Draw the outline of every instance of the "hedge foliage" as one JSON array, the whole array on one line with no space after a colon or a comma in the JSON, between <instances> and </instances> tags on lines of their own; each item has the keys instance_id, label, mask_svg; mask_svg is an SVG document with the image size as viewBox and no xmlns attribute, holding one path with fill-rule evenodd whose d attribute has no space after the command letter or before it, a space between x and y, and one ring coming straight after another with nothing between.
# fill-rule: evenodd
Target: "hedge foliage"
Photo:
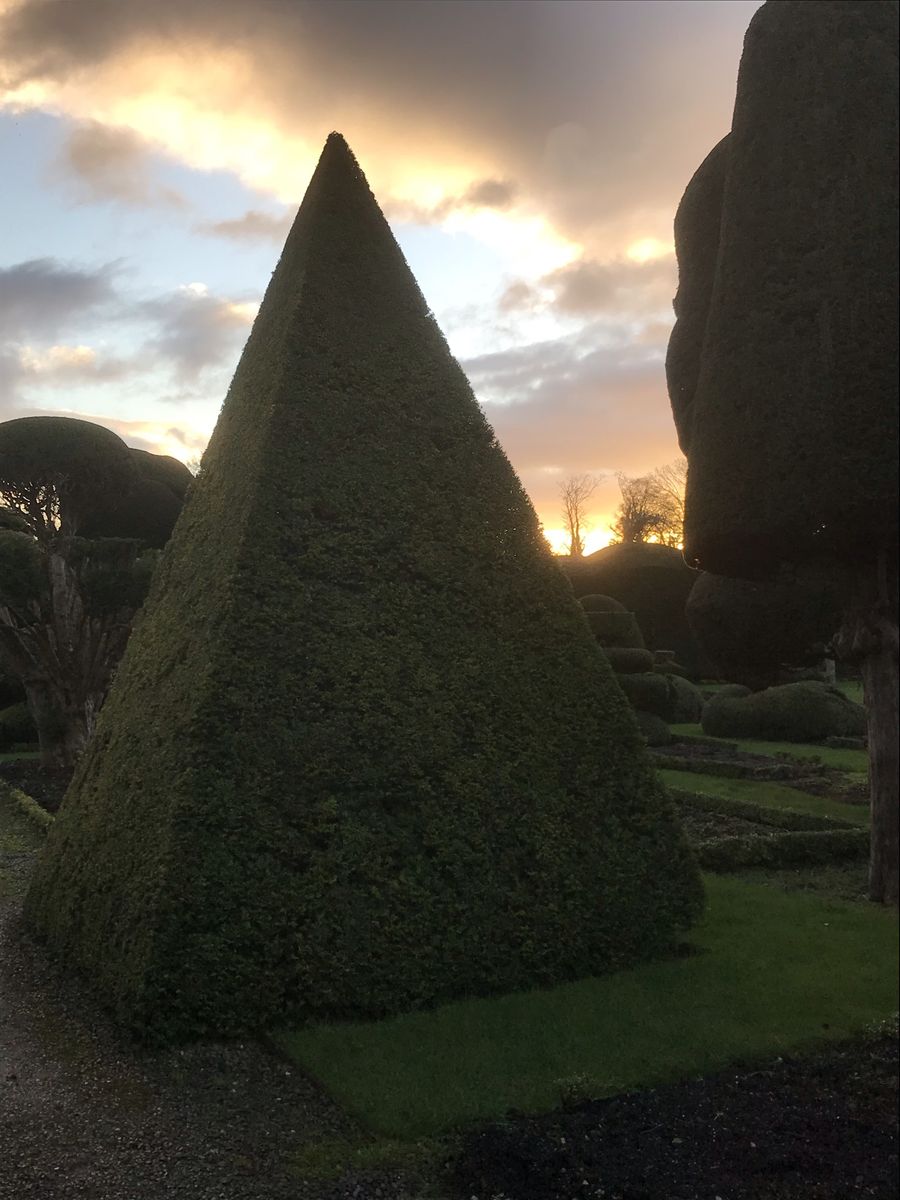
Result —
<instances>
[{"instance_id":1,"label":"hedge foliage","mask_svg":"<svg viewBox=\"0 0 900 1200\"><path fill-rule=\"evenodd\" d=\"M653 654L649 651L635 647L603 646L603 652L614 672L618 674L636 674L653 671Z\"/></svg>"},{"instance_id":2,"label":"hedge foliage","mask_svg":"<svg viewBox=\"0 0 900 1200\"><path fill-rule=\"evenodd\" d=\"M777 685L783 664L806 665L822 660L825 645L829 643L840 625L842 599L836 582L829 574L810 568L803 571L783 567L776 579L764 582L731 579L701 571L688 597L686 611L689 624L708 658L715 664L718 676L756 688Z\"/></svg>"},{"instance_id":3,"label":"hedge foliage","mask_svg":"<svg viewBox=\"0 0 900 1200\"><path fill-rule=\"evenodd\" d=\"M761 740L797 742L820 742L831 736L860 736L866 732L866 717L864 708L850 700L838 689L824 684L808 681L770 688L760 692L743 696L728 695L723 691L709 699L703 709L701 721L704 732L713 737L755 738Z\"/></svg>"},{"instance_id":4,"label":"hedge foliage","mask_svg":"<svg viewBox=\"0 0 900 1200\"><path fill-rule=\"evenodd\" d=\"M735 817L793 832L820 831L857 828L850 821L792 810L771 808L743 800L688 791L670 787L670 793L677 804L701 811Z\"/></svg>"},{"instance_id":5,"label":"hedge foliage","mask_svg":"<svg viewBox=\"0 0 900 1200\"><path fill-rule=\"evenodd\" d=\"M898 469L897 342L898 221L897 216L898 4L781 0L762 4L749 25L740 67L731 133L709 156L689 184L674 225L680 273L675 328L669 354L670 393L680 441L689 461L684 556L695 565L724 576L767 577L778 562L872 562L883 551L896 561Z\"/></svg>"},{"instance_id":6,"label":"hedge foliage","mask_svg":"<svg viewBox=\"0 0 900 1200\"><path fill-rule=\"evenodd\" d=\"M161 562L89 749L49 835L25 908L30 927L89 976L122 1022L152 1040L233 1033L308 1019L375 1017L466 995L519 989L612 969L663 952L703 906L695 860L644 751L637 725L542 537L536 515L477 405L343 139L330 136L242 356L201 471Z\"/></svg>"},{"instance_id":7,"label":"hedge foliage","mask_svg":"<svg viewBox=\"0 0 900 1200\"><path fill-rule=\"evenodd\" d=\"M864 830L843 830L829 831L789 832L758 836L737 836L701 842L696 847L698 857L703 868L714 872L725 873L756 867L768 867L772 868L822 864L849 859L867 857L869 850L869 832Z\"/></svg>"},{"instance_id":8,"label":"hedge foliage","mask_svg":"<svg viewBox=\"0 0 900 1200\"><path fill-rule=\"evenodd\" d=\"M138 449L130 449L129 453L136 469L136 482L132 488L113 503L105 503L98 506L84 518L80 531L85 538L125 538L138 539L150 548L161 549L170 537L192 482L192 475L185 465L170 456L152 454Z\"/></svg>"}]
</instances>

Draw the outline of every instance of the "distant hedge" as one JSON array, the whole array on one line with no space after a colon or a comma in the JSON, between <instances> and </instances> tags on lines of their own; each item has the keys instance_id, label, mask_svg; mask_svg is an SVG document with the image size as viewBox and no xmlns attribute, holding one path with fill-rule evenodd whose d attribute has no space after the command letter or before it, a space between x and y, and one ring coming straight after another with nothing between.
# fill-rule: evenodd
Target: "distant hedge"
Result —
<instances>
[{"instance_id":1,"label":"distant hedge","mask_svg":"<svg viewBox=\"0 0 900 1200\"><path fill-rule=\"evenodd\" d=\"M835 830L831 831L787 832L770 835L725 838L701 842L696 847L701 866L707 870L724 873L759 867L773 868L823 864L850 859L864 859L868 856L870 836L868 830Z\"/></svg>"},{"instance_id":2,"label":"distant hedge","mask_svg":"<svg viewBox=\"0 0 900 1200\"><path fill-rule=\"evenodd\" d=\"M673 650L678 662L695 678L710 677L712 669L704 657L687 621L685 606L697 574L686 565L679 550L654 544L621 544L610 546L580 559L558 559L571 582L577 597L584 597L591 593L601 593L617 599L626 610L634 613L647 647L653 650Z\"/></svg>"}]
</instances>

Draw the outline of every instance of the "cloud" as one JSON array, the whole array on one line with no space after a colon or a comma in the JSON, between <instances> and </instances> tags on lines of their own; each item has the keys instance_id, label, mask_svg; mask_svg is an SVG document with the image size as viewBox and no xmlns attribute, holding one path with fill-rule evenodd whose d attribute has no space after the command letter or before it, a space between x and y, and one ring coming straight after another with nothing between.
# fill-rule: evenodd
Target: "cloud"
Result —
<instances>
[{"instance_id":1,"label":"cloud","mask_svg":"<svg viewBox=\"0 0 900 1200\"><path fill-rule=\"evenodd\" d=\"M291 211L280 216L252 208L237 218L201 223L194 227L196 231L208 235L222 237L236 241L271 240L279 244L283 243L296 215Z\"/></svg>"},{"instance_id":2,"label":"cloud","mask_svg":"<svg viewBox=\"0 0 900 1200\"><path fill-rule=\"evenodd\" d=\"M572 472L598 472L640 474L675 457L677 444L667 396L662 360L663 346L626 342L621 328L599 321L570 336L513 348L467 360L462 364L508 456L514 462L536 503L556 486L548 484L548 469L563 464Z\"/></svg>"},{"instance_id":3,"label":"cloud","mask_svg":"<svg viewBox=\"0 0 900 1200\"><path fill-rule=\"evenodd\" d=\"M140 307L141 314L156 326L156 331L145 344L144 351L167 365L183 380L195 380L207 367L234 368L259 304L251 300L235 301L210 294L204 284L185 285L175 293L145 301Z\"/></svg>"},{"instance_id":4,"label":"cloud","mask_svg":"<svg viewBox=\"0 0 900 1200\"><path fill-rule=\"evenodd\" d=\"M110 263L91 269L64 264L52 257L27 261L8 267L0 267L0 325L5 340L14 341L23 336L53 337L64 326L76 318L82 318L110 306L116 299L114 280L120 264Z\"/></svg>"},{"instance_id":5,"label":"cloud","mask_svg":"<svg viewBox=\"0 0 900 1200\"><path fill-rule=\"evenodd\" d=\"M129 129L197 167L235 170L245 182L288 201L298 201L327 133L336 127L348 136L381 200L428 214L465 197L514 218L541 217L559 237L576 242L602 261L641 239L670 240L672 213L696 165L728 128L743 33L760 0L713 4L682 0L646 0L641 4L538 0L527 3L344 0L338 5L305 0L265 5L264 21L242 0L29 0L9 10L0 25L8 103L47 108Z\"/></svg>"},{"instance_id":6,"label":"cloud","mask_svg":"<svg viewBox=\"0 0 900 1200\"><path fill-rule=\"evenodd\" d=\"M161 205L181 208L186 206L186 201L177 191L154 184L150 178L150 146L129 129L108 126L96 121L81 121L71 129L51 170L53 176L74 182L81 197L86 200L112 200L135 206Z\"/></svg>"},{"instance_id":7,"label":"cloud","mask_svg":"<svg viewBox=\"0 0 900 1200\"><path fill-rule=\"evenodd\" d=\"M460 195L448 195L430 204L389 197L382 206L387 217L398 222L425 225L436 225L446 222L449 217L486 210L504 212L511 208L520 190L517 184L510 180L486 178L474 181Z\"/></svg>"},{"instance_id":8,"label":"cloud","mask_svg":"<svg viewBox=\"0 0 900 1200\"><path fill-rule=\"evenodd\" d=\"M603 263L590 258L580 258L544 275L535 283L517 279L506 286L497 303L501 313L549 310L565 316L588 317L603 313L626 319L670 308L677 281L677 268L673 257L666 255L640 261L621 257Z\"/></svg>"}]
</instances>

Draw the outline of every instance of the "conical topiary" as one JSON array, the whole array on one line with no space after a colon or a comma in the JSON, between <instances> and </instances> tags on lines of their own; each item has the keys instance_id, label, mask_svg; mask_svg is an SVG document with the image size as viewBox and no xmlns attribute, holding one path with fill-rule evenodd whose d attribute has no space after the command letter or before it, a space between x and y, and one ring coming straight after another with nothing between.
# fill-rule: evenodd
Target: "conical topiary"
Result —
<instances>
[{"instance_id":1,"label":"conical topiary","mask_svg":"<svg viewBox=\"0 0 900 1200\"><path fill-rule=\"evenodd\" d=\"M700 910L701 890L693 859L643 752L637 729L561 573L546 550L534 512L456 365L345 142L330 136L243 354L195 487L161 563L148 604L35 875L26 906L30 926L92 977L121 1020L154 1039L234 1032L289 1020L380 1015L468 994L521 988L614 968L663 951Z\"/></svg>"}]
</instances>

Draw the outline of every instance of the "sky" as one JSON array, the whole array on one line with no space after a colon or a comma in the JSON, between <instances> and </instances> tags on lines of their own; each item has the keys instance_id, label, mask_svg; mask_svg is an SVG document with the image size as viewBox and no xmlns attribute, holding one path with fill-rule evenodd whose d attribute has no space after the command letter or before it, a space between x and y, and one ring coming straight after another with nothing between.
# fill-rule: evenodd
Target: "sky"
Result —
<instances>
[{"instance_id":1,"label":"sky","mask_svg":"<svg viewBox=\"0 0 900 1200\"><path fill-rule=\"evenodd\" d=\"M560 483L587 473L603 480L593 496L588 551L607 543L618 496L616 474L641 475L679 456L663 373L677 277L672 240L673 215L691 175L730 126L743 36L758 0L0 0L0 419L55 413L98 421L137 447L196 461L208 440L264 290L329 131L341 131L358 158L417 280L554 545L561 549Z\"/></svg>"}]
</instances>

